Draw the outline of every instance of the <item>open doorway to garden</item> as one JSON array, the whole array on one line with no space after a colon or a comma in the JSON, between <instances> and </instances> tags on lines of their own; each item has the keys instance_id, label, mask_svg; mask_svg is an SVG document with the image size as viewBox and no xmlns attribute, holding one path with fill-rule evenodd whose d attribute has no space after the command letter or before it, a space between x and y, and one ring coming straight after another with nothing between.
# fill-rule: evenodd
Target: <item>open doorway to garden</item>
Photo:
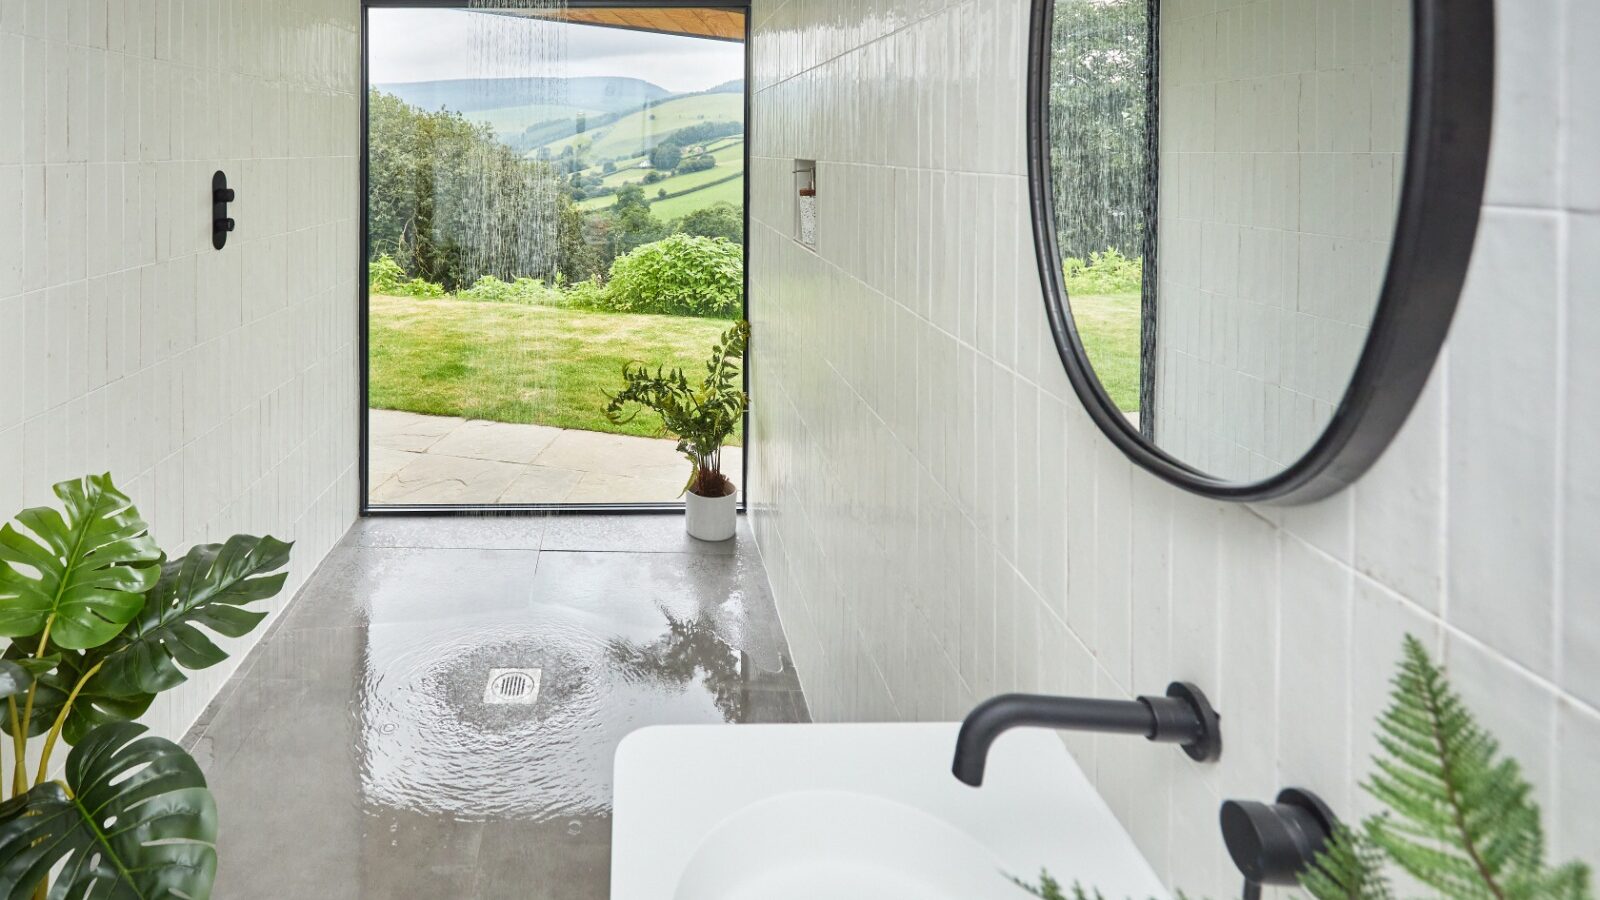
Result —
<instances>
[{"instance_id":1,"label":"open doorway to garden","mask_svg":"<svg viewBox=\"0 0 1600 900\"><path fill-rule=\"evenodd\" d=\"M607 415L608 396L624 388L623 367L635 363L700 378L718 340L745 316L745 14L740 6L628 5L543 0L479 0L435 5L396 1L367 7L366 230L364 500L372 510L601 507L622 509L674 503L686 487L691 467L656 417ZM742 486L742 427L722 451L722 469Z\"/></svg>"}]
</instances>

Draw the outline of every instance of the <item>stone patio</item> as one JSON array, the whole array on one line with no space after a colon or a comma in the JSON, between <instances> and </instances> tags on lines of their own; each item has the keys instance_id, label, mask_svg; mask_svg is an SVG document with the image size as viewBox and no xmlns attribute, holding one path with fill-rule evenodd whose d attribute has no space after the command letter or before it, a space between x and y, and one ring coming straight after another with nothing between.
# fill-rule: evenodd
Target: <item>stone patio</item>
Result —
<instances>
[{"instance_id":1,"label":"stone patio","mask_svg":"<svg viewBox=\"0 0 1600 900\"><path fill-rule=\"evenodd\" d=\"M371 503L383 505L449 504L482 505L498 504L621 503L669 502L678 500L688 476L688 462L675 451L676 442L532 425L520 425L383 410L370 410ZM723 468L738 482L742 468L742 449L731 447L724 450Z\"/></svg>"}]
</instances>

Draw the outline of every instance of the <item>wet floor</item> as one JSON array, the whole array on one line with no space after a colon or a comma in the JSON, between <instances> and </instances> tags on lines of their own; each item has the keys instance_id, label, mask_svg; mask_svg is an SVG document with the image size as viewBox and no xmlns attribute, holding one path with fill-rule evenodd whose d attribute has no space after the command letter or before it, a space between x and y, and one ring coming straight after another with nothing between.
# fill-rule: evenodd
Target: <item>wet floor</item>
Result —
<instances>
[{"instance_id":1,"label":"wet floor","mask_svg":"<svg viewBox=\"0 0 1600 900\"><path fill-rule=\"evenodd\" d=\"M807 711L759 560L746 530L730 545L704 545L684 537L681 517L365 520L331 556L189 737L222 811L217 898L495 898L593 900L608 897L612 754L626 733L652 724L806 722ZM510 697L486 691L495 669L524 672Z\"/></svg>"}]
</instances>

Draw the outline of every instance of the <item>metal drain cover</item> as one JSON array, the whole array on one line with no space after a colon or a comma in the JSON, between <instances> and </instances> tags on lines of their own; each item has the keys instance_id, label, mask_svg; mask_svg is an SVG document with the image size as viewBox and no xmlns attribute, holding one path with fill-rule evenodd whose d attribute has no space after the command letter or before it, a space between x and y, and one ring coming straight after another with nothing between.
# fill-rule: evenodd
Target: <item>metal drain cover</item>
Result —
<instances>
[{"instance_id":1,"label":"metal drain cover","mask_svg":"<svg viewBox=\"0 0 1600 900\"><path fill-rule=\"evenodd\" d=\"M542 678L542 670L535 668L498 668L490 670L488 681L484 692L483 703L493 705L531 705L536 702Z\"/></svg>"}]
</instances>

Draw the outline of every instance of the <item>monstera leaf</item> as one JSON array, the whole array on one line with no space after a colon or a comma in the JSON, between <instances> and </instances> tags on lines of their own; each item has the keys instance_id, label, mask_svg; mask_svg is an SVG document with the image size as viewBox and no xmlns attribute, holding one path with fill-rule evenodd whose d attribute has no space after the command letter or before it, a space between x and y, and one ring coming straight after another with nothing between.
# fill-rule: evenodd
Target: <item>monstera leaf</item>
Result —
<instances>
[{"instance_id":1,"label":"monstera leaf","mask_svg":"<svg viewBox=\"0 0 1600 900\"><path fill-rule=\"evenodd\" d=\"M24 510L16 519L37 537L32 539L9 524L0 528L0 637L25 637L47 634L52 648L83 649L99 646L116 636L143 608L144 596L159 576L160 551L128 497L115 488L108 474L59 483L53 490L66 508L65 519L57 509L43 507Z\"/></svg>"},{"instance_id":2,"label":"monstera leaf","mask_svg":"<svg viewBox=\"0 0 1600 900\"><path fill-rule=\"evenodd\" d=\"M216 870L215 842L217 823L215 804L198 765L172 741L140 736L146 729L129 722L97 728L68 758L65 783L44 783L0 806L0 899L27 900L56 863L65 863L48 896L52 900L147 900L209 897Z\"/></svg>"},{"instance_id":3,"label":"monstera leaf","mask_svg":"<svg viewBox=\"0 0 1600 900\"><path fill-rule=\"evenodd\" d=\"M39 660L23 657L14 661L38 672L38 682L27 735L35 737L46 733L57 719L68 698L94 663L86 653L72 652ZM80 687L62 731L62 737L70 744L77 744L94 728L107 723L133 720L144 714L154 700L154 694L126 694L101 687L97 678ZM9 717L0 717L0 727L8 734L12 733ZM27 652L14 646L7 654Z\"/></svg>"},{"instance_id":4,"label":"monstera leaf","mask_svg":"<svg viewBox=\"0 0 1600 900\"><path fill-rule=\"evenodd\" d=\"M70 691L70 685L63 690L55 673L61 661L60 654L51 654L41 658L33 656L32 648L37 642L24 640L9 645L0 659L0 700L14 699L20 719L26 706L22 699L35 684L33 709L25 731L28 738L44 734L50 727ZM8 708L0 702L0 730L9 735L14 733Z\"/></svg>"},{"instance_id":5,"label":"monstera leaf","mask_svg":"<svg viewBox=\"0 0 1600 900\"><path fill-rule=\"evenodd\" d=\"M277 595L285 583L287 573L269 574L287 564L292 545L272 538L237 535L221 545L196 546L182 559L167 563L142 610L128 628L110 642L87 655L87 664L101 663L101 669L86 686L84 695L106 697L152 695L173 688L187 679L179 667L196 670L214 666L228 657L200 628L229 637L241 637L256 627L268 614L244 609L245 605Z\"/></svg>"}]
</instances>

